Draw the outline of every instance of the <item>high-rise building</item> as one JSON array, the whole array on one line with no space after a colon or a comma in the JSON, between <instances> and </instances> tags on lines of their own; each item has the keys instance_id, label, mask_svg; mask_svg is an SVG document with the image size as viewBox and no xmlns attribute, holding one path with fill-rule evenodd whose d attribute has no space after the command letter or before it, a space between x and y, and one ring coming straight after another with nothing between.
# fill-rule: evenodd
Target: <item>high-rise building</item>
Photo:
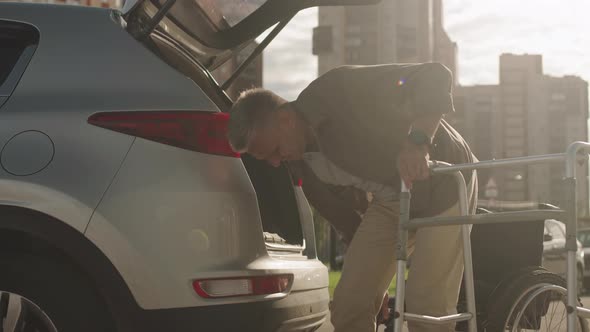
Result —
<instances>
[{"instance_id":1,"label":"high-rise building","mask_svg":"<svg viewBox=\"0 0 590 332\"><path fill-rule=\"evenodd\" d=\"M529 150L529 134L534 121L534 117L542 117L537 107L533 108L534 99L542 92L540 85L543 80L542 57L538 55L523 55L501 54L500 59L500 84L501 102L499 115L500 119L499 137L501 137L501 149L504 159L532 154ZM523 166L511 169L503 174L503 178L498 179L506 200L526 200L530 196L528 185L529 181L527 167ZM532 137L531 144L535 138Z\"/></svg>"},{"instance_id":2,"label":"high-rise building","mask_svg":"<svg viewBox=\"0 0 590 332\"><path fill-rule=\"evenodd\" d=\"M503 54L500 58L500 85L458 87L455 91L455 103L457 112L449 117L450 122L455 124L467 139L477 156L482 159L506 158L563 152L569 143L578 140L588 140L588 83L576 76L554 77L543 74L542 55L525 55ZM509 201L524 201L547 202L562 206L564 196L560 182L564 175L563 166L555 164L515 167L506 169L481 172L480 185L481 198L490 198ZM589 199L588 168L581 164L577 171L579 216L589 216ZM485 197L486 186L491 183L497 187L497 197Z\"/></svg>"},{"instance_id":3,"label":"high-rise building","mask_svg":"<svg viewBox=\"0 0 590 332\"><path fill-rule=\"evenodd\" d=\"M576 76L555 77L545 76L540 85L543 92L535 101L534 108L538 110L531 109L535 115L529 115L530 129L528 137L531 154L548 153L562 153L572 141L588 141L588 86L587 82ZM561 183L565 173L562 165L554 164L541 167L529 167L529 191L533 200L547 200L558 203L563 203L562 201L565 196ZM577 190L579 215L589 217L588 194L589 187L588 178L588 164L582 163L577 166ZM537 117L536 113L544 115Z\"/></svg>"},{"instance_id":4,"label":"high-rise building","mask_svg":"<svg viewBox=\"0 0 590 332\"><path fill-rule=\"evenodd\" d=\"M346 64L355 64L364 65L399 62L404 63L437 61L456 71L456 44L451 41L442 26L442 0L395 0L393 1L384 1L377 5L365 6L337 7L319 7L318 26L314 29L313 42L313 54L318 55L318 73L322 74L335 67Z\"/></svg>"},{"instance_id":5,"label":"high-rise building","mask_svg":"<svg viewBox=\"0 0 590 332\"><path fill-rule=\"evenodd\" d=\"M433 0L433 16L434 38L433 60L436 62L440 62L449 68L453 74L455 84L458 84L458 48L457 43L452 41L444 28L444 16L442 0Z\"/></svg>"},{"instance_id":6,"label":"high-rise building","mask_svg":"<svg viewBox=\"0 0 590 332\"><path fill-rule=\"evenodd\" d=\"M500 158L501 142L496 138L499 136L497 131L499 127L497 114L500 107L500 89L498 85L477 85L473 86L457 86L454 90L454 100L455 112L446 118L467 140L472 150L476 152L477 157L481 160L490 160L496 158ZM485 186L491 178L490 170L479 170L478 177L480 188L480 194L484 193Z\"/></svg>"}]
</instances>

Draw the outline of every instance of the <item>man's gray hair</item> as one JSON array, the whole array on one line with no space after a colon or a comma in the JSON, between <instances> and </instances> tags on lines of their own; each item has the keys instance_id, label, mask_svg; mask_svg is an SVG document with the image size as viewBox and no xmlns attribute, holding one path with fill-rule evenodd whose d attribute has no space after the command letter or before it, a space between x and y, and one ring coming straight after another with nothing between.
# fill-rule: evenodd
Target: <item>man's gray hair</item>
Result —
<instances>
[{"instance_id":1,"label":"man's gray hair","mask_svg":"<svg viewBox=\"0 0 590 332\"><path fill-rule=\"evenodd\" d=\"M253 132L267 122L271 113L275 111L287 101L269 90L258 88L247 90L242 92L233 105L230 112L230 117L228 127L228 140L234 151L241 153L247 152L246 151Z\"/></svg>"}]
</instances>

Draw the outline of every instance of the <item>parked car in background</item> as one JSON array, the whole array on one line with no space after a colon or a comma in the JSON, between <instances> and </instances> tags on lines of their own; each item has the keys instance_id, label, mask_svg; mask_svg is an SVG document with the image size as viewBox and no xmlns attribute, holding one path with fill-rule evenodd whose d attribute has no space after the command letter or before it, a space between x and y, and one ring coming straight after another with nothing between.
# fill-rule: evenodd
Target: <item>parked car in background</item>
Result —
<instances>
[{"instance_id":1,"label":"parked car in background","mask_svg":"<svg viewBox=\"0 0 590 332\"><path fill-rule=\"evenodd\" d=\"M584 287L586 290L590 290L590 228L582 228L578 230L578 239L581 244L583 248L585 265L583 276L584 276Z\"/></svg>"},{"instance_id":2,"label":"parked car in background","mask_svg":"<svg viewBox=\"0 0 590 332\"><path fill-rule=\"evenodd\" d=\"M249 157L234 154L225 138L231 100L210 73L275 24L277 31L304 6L353 4L355 0L284 1L280 0L128 0L122 11L78 6L0 2L0 312L17 312L21 296L43 311L60 332L148 331L314 331L325 321L329 302L327 269L316 257L312 215L301 188L295 185L286 167L275 168Z\"/></svg>"},{"instance_id":3,"label":"parked car in background","mask_svg":"<svg viewBox=\"0 0 590 332\"><path fill-rule=\"evenodd\" d=\"M565 278L566 272L567 253L565 249L566 235L566 227L564 223L560 221L552 219L545 220L543 248L543 266L550 271L559 275ZM578 282L578 290L580 294L584 292L585 254L581 242L577 241L578 249L576 253L577 278Z\"/></svg>"}]
</instances>

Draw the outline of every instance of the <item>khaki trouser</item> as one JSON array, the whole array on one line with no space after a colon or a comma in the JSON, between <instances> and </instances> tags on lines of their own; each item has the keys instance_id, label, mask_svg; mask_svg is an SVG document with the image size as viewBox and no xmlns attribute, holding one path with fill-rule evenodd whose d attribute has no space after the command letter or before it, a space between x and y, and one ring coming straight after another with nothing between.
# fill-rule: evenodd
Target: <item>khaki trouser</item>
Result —
<instances>
[{"instance_id":1,"label":"khaki trouser","mask_svg":"<svg viewBox=\"0 0 590 332\"><path fill-rule=\"evenodd\" d=\"M372 201L346 252L341 278L335 290L331 310L331 320L336 332L375 332L376 318L384 295L396 271L395 251L396 235L398 230L399 202L395 201L386 202ZM456 308L463 269L463 257L460 226L420 228L416 233L410 233L408 240L408 252L413 254L406 287L406 310L410 313L439 316L456 313ZM426 323L408 322L410 332L425 332L454 331L454 323L438 326ZM477 194L477 181L471 181L468 187L471 206ZM461 215L457 204L440 215L442 216Z\"/></svg>"}]
</instances>

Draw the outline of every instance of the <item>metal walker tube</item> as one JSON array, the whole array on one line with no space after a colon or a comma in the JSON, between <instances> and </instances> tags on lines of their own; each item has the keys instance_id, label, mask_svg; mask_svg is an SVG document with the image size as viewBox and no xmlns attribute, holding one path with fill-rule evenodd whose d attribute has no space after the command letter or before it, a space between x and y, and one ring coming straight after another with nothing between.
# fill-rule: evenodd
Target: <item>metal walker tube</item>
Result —
<instances>
[{"instance_id":1,"label":"metal walker tube","mask_svg":"<svg viewBox=\"0 0 590 332\"><path fill-rule=\"evenodd\" d=\"M590 143L584 142L575 142L570 145L565 153L531 156L453 165L441 162L430 162L431 174L449 173L454 175L459 189L459 205L462 217L457 221L448 220L448 217L439 217L421 218L410 220L410 201L411 195L409 190L402 181L400 197L400 214L398 230L397 257L397 290L394 317L394 331L400 332L402 328L404 319L428 322L435 324L468 320L468 332L476 332L477 327L474 288L474 281L470 235L470 225L476 223L487 224L491 223L506 222L505 218L515 218L514 222L519 222L538 219L541 215L549 218L555 215L566 215L567 281L567 332L574 332L578 316L590 316L590 310L577 306L577 281L575 257L577 249L577 203L576 180L576 164L579 152L584 152L586 161L590 150ZM407 238L409 229L437 226L435 222L440 220L442 224L448 225L453 224L462 225L462 238L464 255L466 296L468 313L462 313L441 317L432 317L407 313L404 312L405 294L405 273L407 257ZM565 175L564 181L566 197L565 211L529 211L505 213L498 213L498 220L494 220L490 217L481 217L469 215L466 183L460 171L520 165L526 165L565 161Z\"/></svg>"},{"instance_id":2,"label":"metal walker tube","mask_svg":"<svg viewBox=\"0 0 590 332\"><path fill-rule=\"evenodd\" d=\"M566 282L567 280L567 331L572 332L576 330L576 322L578 318L577 283L577 267L576 263L577 239L577 201L576 178L576 164L579 152L584 152L587 160L587 155L590 150L590 144L586 142L573 142L567 149L566 155L565 176L564 183L566 196L566 239L567 261Z\"/></svg>"},{"instance_id":3,"label":"metal walker tube","mask_svg":"<svg viewBox=\"0 0 590 332\"><path fill-rule=\"evenodd\" d=\"M400 215L398 223L398 240L396 246L397 265L396 282L396 296L394 316L394 332L400 331L401 332L404 320L405 288L405 276L407 256L407 245L408 231L406 226L409 222L410 212L410 203L411 193L403 181L401 181L400 204Z\"/></svg>"},{"instance_id":4,"label":"metal walker tube","mask_svg":"<svg viewBox=\"0 0 590 332\"><path fill-rule=\"evenodd\" d=\"M403 322L406 317L404 310L405 298L405 275L407 256L407 243L410 209L411 193L402 180L400 199L400 214L398 230L398 242L396 246L397 258L396 291L396 297L394 317L394 331L401 331ZM470 232L471 224L463 224L461 227L461 234L463 247L464 265L464 276L466 291L468 315L462 314L458 314L441 317L432 317L421 315L408 314L408 319L436 324L468 320L468 332L477 332L473 270ZM461 172L457 170L452 173L457 181L460 213L465 216L469 214L469 208L466 182ZM451 166L450 164L438 162L436 163L430 163L430 166L437 165L442 165Z\"/></svg>"},{"instance_id":5,"label":"metal walker tube","mask_svg":"<svg viewBox=\"0 0 590 332\"><path fill-rule=\"evenodd\" d=\"M468 332L477 332L476 309L475 301L474 278L471 243L470 233L471 229L471 224L463 224L461 227L461 233L463 249L464 263L464 272L465 290L467 306L467 310L471 317L468 322ZM470 215L467 188L467 184L460 170L456 170L452 172L457 183L460 213L461 216L465 216ZM451 167L453 165L439 161L439 162L431 162L431 168L439 166Z\"/></svg>"},{"instance_id":6,"label":"metal walker tube","mask_svg":"<svg viewBox=\"0 0 590 332\"><path fill-rule=\"evenodd\" d=\"M463 246L464 266L464 276L467 307L467 311L472 315L468 322L468 332L477 332L476 311L473 268L471 242L470 233L471 229L471 225L467 224L461 225L461 233ZM469 214L469 208L467 192L467 186L464 177L460 171L456 171L454 174L459 186L459 203L461 215L466 216Z\"/></svg>"}]
</instances>

